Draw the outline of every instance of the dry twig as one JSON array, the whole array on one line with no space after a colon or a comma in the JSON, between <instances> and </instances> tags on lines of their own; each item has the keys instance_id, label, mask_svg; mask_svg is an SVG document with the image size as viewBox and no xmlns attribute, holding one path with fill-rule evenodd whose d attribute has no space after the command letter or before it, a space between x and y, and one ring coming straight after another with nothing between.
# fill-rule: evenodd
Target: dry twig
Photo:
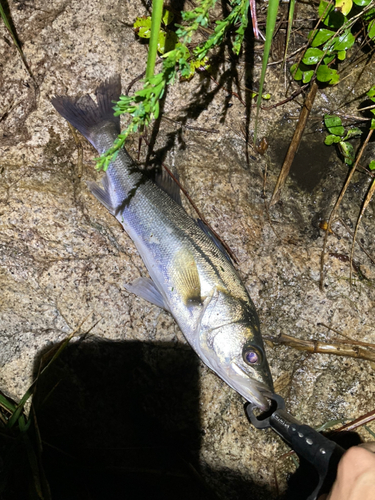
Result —
<instances>
[{"instance_id":1,"label":"dry twig","mask_svg":"<svg viewBox=\"0 0 375 500\"><path fill-rule=\"evenodd\" d=\"M279 176L276 185L269 205L271 206L279 200L282 189L284 185L294 159L299 147L306 124L308 118L313 105L318 87L317 83L313 81L310 91L305 100L296 129L291 142Z\"/></svg>"},{"instance_id":2,"label":"dry twig","mask_svg":"<svg viewBox=\"0 0 375 500\"><path fill-rule=\"evenodd\" d=\"M340 356L353 357L359 359L363 359L375 362L375 344L368 343L351 340L332 339L332 342L323 342L312 340L305 340L282 334L278 337L264 336L264 339L270 341L275 344L287 345L296 349L314 353L321 353L332 354Z\"/></svg>"},{"instance_id":3,"label":"dry twig","mask_svg":"<svg viewBox=\"0 0 375 500\"><path fill-rule=\"evenodd\" d=\"M320 289L323 290L324 272L324 259L327 242L328 236L331 226L333 220L337 212L342 200L345 193L357 167L365 149L372 135L373 131L374 130L370 130L357 156L355 163L350 172L333 209L331 213L327 224L327 228L324 239L323 248L321 256L320 275Z\"/></svg>"}]
</instances>

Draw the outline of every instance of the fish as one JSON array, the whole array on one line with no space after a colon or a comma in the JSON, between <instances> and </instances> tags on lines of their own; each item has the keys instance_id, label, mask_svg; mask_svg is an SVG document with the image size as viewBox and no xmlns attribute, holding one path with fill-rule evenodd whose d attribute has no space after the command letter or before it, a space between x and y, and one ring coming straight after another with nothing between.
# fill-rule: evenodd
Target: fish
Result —
<instances>
[{"instance_id":1,"label":"fish","mask_svg":"<svg viewBox=\"0 0 375 500\"><path fill-rule=\"evenodd\" d=\"M101 204L118 220L134 243L151 277L140 277L125 286L126 290L167 311L173 316L188 342L204 363L231 387L247 400L264 411L270 407L268 396L273 393L273 383L260 331L260 324L255 307L230 258L213 234L203 223L190 217L182 206L178 192L167 193L166 182L161 178L156 183L139 167L123 147L105 171L100 185L94 182L87 182L88 188ZM59 95L52 98L51 102L57 112L82 134L101 155L112 146L120 131L120 118L114 115L113 102L118 101L121 91L121 81L118 74L104 81L95 91L96 101L87 94L80 97Z\"/></svg>"}]
</instances>

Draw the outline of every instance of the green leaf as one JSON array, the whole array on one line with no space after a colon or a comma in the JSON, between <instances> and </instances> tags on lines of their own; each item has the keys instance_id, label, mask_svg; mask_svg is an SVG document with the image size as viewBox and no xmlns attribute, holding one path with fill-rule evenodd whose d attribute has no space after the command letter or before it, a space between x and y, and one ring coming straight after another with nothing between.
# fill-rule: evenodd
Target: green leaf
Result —
<instances>
[{"instance_id":1,"label":"green leaf","mask_svg":"<svg viewBox=\"0 0 375 500\"><path fill-rule=\"evenodd\" d=\"M188 65L187 64L181 72L181 76L185 79L190 79L195 73L197 69L202 68L208 70L210 67L208 63L208 58L206 57L202 60L191 60Z\"/></svg>"},{"instance_id":2,"label":"green leaf","mask_svg":"<svg viewBox=\"0 0 375 500\"><path fill-rule=\"evenodd\" d=\"M170 11L166 9L163 10L162 21L165 26L167 26L172 23L172 22L174 18L174 14Z\"/></svg>"},{"instance_id":3,"label":"green leaf","mask_svg":"<svg viewBox=\"0 0 375 500\"><path fill-rule=\"evenodd\" d=\"M374 39L375 37L375 20L372 20L369 24L367 28L368 35L370 39Z\"/></svg>"},{"instance_id":4,"label":"green leaf","mask_svg":"<svg viewBox=\"0 0 375 500\"><path fill-rule=\"evenodd\" d=\"M176 35L173 31L169 31L169 30L166 32L161 30L159 33L158 38L158 51L161 55L162 54L166 53L174 49L178 41L178 39Z\"/></svg>"},{"instance_id":5,"label":"green leaf","mask_svg":"<svg viewBox=\"0 0 375 500\"><path fill-rule=\"evenodd\" d=\"M341 118L336 115L331 115L325 114L324 117L324 122L327 128L336 127L341 126L342 124Z\"/></svg>"},{"instance_id":6,"label":"green leaf","mask_svg":"<svg viewBox=\"0 0 375 500\"><path fill-rule=\"evenodd\" d=\"M147 17L143 16L145 17L137 17L135 23L134 21L133 27L138 35L142 38L150 38L151 32L151 17Z\"/></svg>"},{"instance_id":7,"label":"green leaf","mask_svg":"<svg viewBox=\"0 0 375 500\"><path fill-rule=\"evenodd\" d=\"M371 123L370 129L373 130L375 129L375 119L373 119L372 118Z\"/></svg>"},{"instance_id":8,"label":"green leaf","mask_svg":"<svg viewBox=\"0 0 375 500\"><path fill-rule=\"evenodd\" d=\"M151 34L151 29L147 27L142 27L137 31L137 35L142 38L150 38Z\"/></svg>"},{"instance_id":9,"label":"green leaf","mask_svg":"<svg viewBox=\"0 0 375 500\"><path fill-rule=\"evenodd\" d=\"M248 4L246 1L243 5L243 9L239 13L239 20L240 24L236 32L236 36L233 42L233 47L232 45L233 52L237 55L239 55L243 42L247 26L248 26L248 19L249 11Z\"/></svg>"},{"instance_id":10,"label":"green leaf","mask_svg":"<svg viewBox=\"0 0 375 500\"><path fill-rule=\"evenodd\" d=\"M157 44L158 51L160 54L164 54L165 50L165 46L166 38L167 35L165 31L160 30L158 36L158 46Z\"/></svg>"},{"instance_id":11,"label":"green leaf","mask_svg":"<svg viewBox=\"0 0 375 500\"><path fill-rule=\"evenodd\" d=\"M345 132L345 130L342 124L341 118L335 115L326 115L328 114L324 115L324 121L325 125L330 133L333 134L337 136L343 136Z\"/></svg>"},{"instance_id":12,"label":"green leaf","mask_svg":"<svg viewBox=\"0 0 375 500\"><path fill-rule=\"evenodd\" d=\"M311 81L311 77L312 78L314 74L314 70L306 70L308 71L303 71L302 76L302 80L304 84L305 84Z\"/></svg>"},{"instance_id":13,"label":"green leaf","mask_svg":"<svg viewBox=\"0 0 375 500\"><path fill-rule=\"evenodd\" d=\"M330 3L324 0L321 0L319 5L318 12L319 17L325 16L322 18L322 22L325 24L327 24L326 20L327 22L330 13L334 10L334 6L329 4Z\"/></svg>"},{"instance_id":14,"label":"green leaf","mask_svg":"<svg viewBox=\"0 0 375 500\"><path fill-rule=\"evenodd\" d=\"M374 19L375 13L375 8L373 8L369 10L363 15L363 20L368 21L370 21Z\"/></svg>"},{"instance_id":15,"label":"green leaf","mask_svg":"<svg viewBox=\"0 0 375 500\"><path fill-rule=\"evenodd\" d=\"M321 28L323 29L318 30L314 38L311 43L312 48L313 47L317 47L327 42L335 33L332 31L327 29ZM311 31L309 34L309 38L310 38L313 32Z\"/></svg>"},{"instance_id":16,"label":"green leaf","mask_svg":"<svg viewBox=\"0 0 375 500\"><path fill-rule=\"evenodd\" d=\"M336 0L335 5L335 11L339 11L346 16L347 15L348 15L352 8L353 4L352 0Z\"/></svg>"},{"instance_id":17,"label":"green leaf","mask_svg":"<svg viewBox=\"0 0 375 500\"><path fill-rule=\"evenodd\" d=\"M369 5L369 3L373 0L353 0L353 1L356 5L360 7L364 7L368 5Z\"/></svg>"},{"instance_id":18,"label":"green leaf","mask_svg":"<svg viewBox=\"0 0 375 500\"><path fill-rule=\"evenodd\" d=\"M375 97L375 86L374 86L367 92L367 96L371 98L374 97Z\"/></svg>"},{"instance_id":19,"label":"green leaf","mask_svg":"<svg viewBox=\"0 0 375 500\"><path fill-rule=\"evenodd\" d=\"M346 50L353 46L355 39L354 35L349 31L351 30L346 30L345 32L336 39L335 38L335 43L334 47L336 51Z\"/></svg>"},{"instance_id":20,"label":"green leaf","mask_svg":"<svg viewBox=\"0 0 375 500\"><path fill-rule=\"evenodd\" d=\"M159 102L158 100L155 104L155 105L153 113L155 119L157 119L159 116L160 109Z\"/></svg>"},{"instance_id":21,"label":"green leaf","mask_svg":"<svg viewBox=\"0 0 375 500\"><path fill-rule=\"evenodd\" d=\"M326 65L327 65L334 60L335 56L335 54L331 54L333 55L326 55L323 59L323 64Z\"/></svg>"},{"instance_id":22,"label":"green leaf","mask_svg":"<svg viewBox=\"0 0 375 500\"><path fill-rule=\"evenodd\" d=\"M2 19L5 26L13 40L13 42L18 51L19 54L26 70L32 79L35 81L34 77L31 71L27 62L19 41L18 36L12 26L2 5L10 5L6 2L0 2L0 16Z\"/></svg>"},{"instance_id":23,"label":"green leaf","mask_svg":"<svg viewBox=\"0 0 375 500\"><path fill-rule=\"evenodd\" d=\"M297 67L297 64L295 64L291 66L290 71L292 75L296 81L302 80L303 74L300 68L301 67Z\"/></svg>"},{"instance_id":24,"label":"green leaf","mask_svg":"<svg viewBox=\"0 0 375 500\"><path fill-rule=\"evenodd\" d=\"M346 141L354 137L358 137L358 136L362 135L362 131L357 127L352 127L354 128L349 129L344 139Z\"/></svg>"},{"instance_id":25,"label":"green leaf","mask_svg":"<svg viewBox=\"0 0 375 500\"><path fill-rule=\"evenodd\" d=\"M340 77L336 70L332 70L334 71L334 73L332 77L330 82L328 83L331 85L335 85L340 82Z\"/></svg>"},{"instance_id":26,"label":"green leaf","mask_svg":"<svg viewBox=\"0 0 375 500\"><path fill-rule=\"evenodd\" d=\"M371 170L375 170L375 161L373 160L372 160L369 165L369 169Z\"/></svg>"},{"instance_id":27,"label":"green leaf","mask_svg":"<svg viewBox=\"0 0 375 500\"><path fill-rule=\"evenodd\" d=\"M350 165L348 166L352 165L355 159L354 149L352 145L351 144L347 142L343 141L339 142L339 147L341 152L344 157L345 164Z\"/></svg>"},{"instance_id":28,"label":"green leaf","mask_svg":"<svg viewBox=\"0 0 375 500\"><path fill-rule=\"evenodd\" d=\"M16 406L9 400L4 396L1 393L0 395L0 404L6 408L11 412L13 413L16 410Z\"/></svg>"},{"instance_id":29,"label":"green leaf","mask_svg":"<svg viewBox=\"0 0 375 500\"><path fill-rule=\"evenodd\" d=\"M317 79L321 82L332 84L332 85L338 83L339 79L339 75L338 75L336 70L332 69L327 66L322 64L323 65L320 65L317 71Z\"/></svg>"},{"instance_id":30,"label":"green leaf","mask_svg":"<svg viewBox=\"0 0 375 500\"><path fill-rule=\"evenodd\" d=\"M323 17L322 21L326 26L337 29L341 27L347 20L346 16L345 16L340 12L334 10L334 5L330 5L328 1L322 0L320 2L318 11L319 17Z\"/></svg>"},{"instance_id":31,"label":"green leaf","mask_svg":"<svg viewBox=\"0 0 375 500\"><path fill-rule=\"evenodd\" d=\"M346 51L344 50L340 51L339 51L337 55L338 59L341 61L345 60L346 56Z\"/></svg>"},{"instance_id":32,"label":"green leaf","mask_svg":"<svg viewBox=\"0 0 375 500\"><path fill-rule=\"evenodd\" d=\"M334 143L339 143L341 139L338 136L334 135L329 135L325 137L324 143L329 146L333 144Z\"/></svg>"},{"instance_id":33,"label":"green leaf","mask_svg":"<svg viewBox=\"0 0 375 500\"><path fill-rule=\"evenodd\" d=\"M323 51L317 48L308 48L302 60L303 63L307 65L313 65L318 63L322 58L324 54Z\"/></svg>"}]
</instances>

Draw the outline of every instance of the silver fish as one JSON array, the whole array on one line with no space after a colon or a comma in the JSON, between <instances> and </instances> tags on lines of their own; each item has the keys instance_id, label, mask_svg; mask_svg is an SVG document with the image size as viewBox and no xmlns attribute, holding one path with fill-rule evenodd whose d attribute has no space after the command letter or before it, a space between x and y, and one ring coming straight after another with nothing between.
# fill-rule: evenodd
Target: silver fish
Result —
<instances>
[{"instance_id":1,"label":"silver fish","mask_svg":"<svg viewBox=\"0 0 375 500\"><path fill-rule=\"evenodd\" d=\"M135 244L149 272L151 279L142 277L127 285L127 290L170 312L178 324L189 343L206 365L247 400L264 410L269 407L266 396L273 391L273 384L262 341L258 317L254 305L228 257L221 250L211 234L189 216L182 207L138 169L135 163L125 150L121 149L116 158L109 166L102 181L102 186L92 182L87 182L88 187L94 196L116 217ZM97 104L89 95L78 98L57 95L51 101L56 110L86 137L101 155L110 148L120 131L120 119L113 116L112 102L118 100L121 90L120 78L116 75L96 89Z\"/></svg>"}]
</instances>

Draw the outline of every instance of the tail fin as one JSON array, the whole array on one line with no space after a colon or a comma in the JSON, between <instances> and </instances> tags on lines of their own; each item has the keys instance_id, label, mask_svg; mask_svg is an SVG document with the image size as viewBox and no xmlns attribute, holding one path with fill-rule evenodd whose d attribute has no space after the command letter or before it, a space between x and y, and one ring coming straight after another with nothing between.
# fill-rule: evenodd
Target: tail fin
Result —
<instances>
[{"instance_id":1,"label":"tail fin","mask_svg":"<svg viewBox=\"0 0 375 500\"><path fill-rule=\"evenodd\" d=\"M110 122L114 124L118 134L120 131L120 118L114 116L113 105L112 101L117 101L121 93L121 82L119 74L111 77L97 88L95 92L97 103L88 95L80 97L57 96L51 99L52 104L60 115L68 121L83 135L94 145L94 134L98 126L102 125L106 122Z\"/></svg>"}]
</instances>

